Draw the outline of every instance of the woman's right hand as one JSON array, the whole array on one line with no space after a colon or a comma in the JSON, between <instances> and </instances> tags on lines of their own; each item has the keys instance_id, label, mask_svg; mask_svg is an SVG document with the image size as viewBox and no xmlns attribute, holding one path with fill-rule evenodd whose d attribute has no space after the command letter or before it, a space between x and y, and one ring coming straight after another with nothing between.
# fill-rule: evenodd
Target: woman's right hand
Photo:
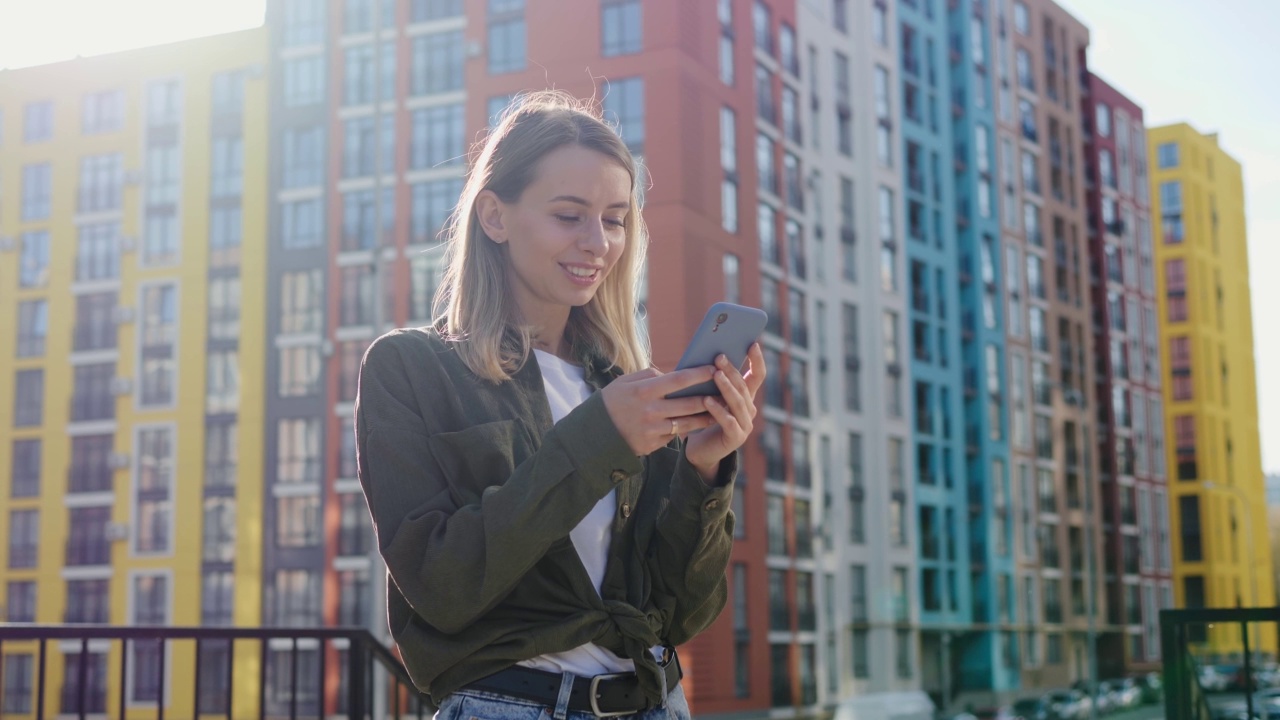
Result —
<instances>
[{"instance_id":1,"label":"woman's right hand","mask_svg":"<svg viewBox=\"0 0 1280 720\"><path fill-rule=\"evenodd\" d=\"M652 368L621 376L601 390L607 412L623 438L638 456L644 456L668 444L675 435L683 435L712 426L716 422L707 411L702 396L666 399L669 394L712 379L715 371L714 365L681 370L666 374Z\"/></svg>"}]
</instances>

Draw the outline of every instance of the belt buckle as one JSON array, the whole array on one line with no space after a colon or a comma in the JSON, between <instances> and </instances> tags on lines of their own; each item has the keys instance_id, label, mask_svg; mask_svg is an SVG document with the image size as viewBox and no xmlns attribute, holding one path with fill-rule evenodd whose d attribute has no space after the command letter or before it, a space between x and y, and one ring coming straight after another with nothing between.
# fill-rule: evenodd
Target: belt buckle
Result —
<instances>
[{"instance_id":1,"label":"belt buckle","mask_svg":"<svg viewBox=\"0 0 1280 720\"><path fill-rule=\"evenodd\" d=\"M607 674L597 675L592 678L589 688L589 703L592 713L598 718L606 718L617 717L634 713L634 710L625 710L617 712L605 712L600 709L598 703L598 686L601 681L627 677L633 675L633 673L616 673L612 674Z\"/></svg>"}]
</instances>

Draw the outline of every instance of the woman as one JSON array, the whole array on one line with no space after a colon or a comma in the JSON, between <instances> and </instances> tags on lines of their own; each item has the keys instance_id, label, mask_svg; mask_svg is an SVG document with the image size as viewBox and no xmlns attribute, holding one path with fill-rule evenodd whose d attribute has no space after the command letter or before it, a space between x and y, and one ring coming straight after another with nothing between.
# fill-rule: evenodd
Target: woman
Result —
<instances>
[{"instance_id":1,"label":"woman","mask_svg":"<svg viewBox=\"0 0 1280 720\"><path fill-rule=\"evenodd\" d=\"M727 363L664 374L649 368L649 357L635 327L634 302L646 241L637 201L637 166L621 139L597 118L560 93L542 93L523 98L493 130L471 171L449 230L447 268L433 327L392 331L370 346L361 369L356 415L359 474L387 566L389 626L415 683L440 707L438 719L567 717L571 713L689 717L674 649L713 622L726 602L725 576L734 520L729 510L738 449L750 433L765 366L759 347L751 349L745 375ZM665 395L714 377L722 397L667 399Z\"/></svg>"}]
</instances>

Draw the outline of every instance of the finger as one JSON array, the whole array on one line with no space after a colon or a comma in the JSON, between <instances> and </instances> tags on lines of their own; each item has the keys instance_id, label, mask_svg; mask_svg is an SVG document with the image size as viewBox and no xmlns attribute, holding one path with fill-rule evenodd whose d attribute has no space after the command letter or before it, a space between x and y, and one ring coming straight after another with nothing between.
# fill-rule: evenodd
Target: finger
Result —
<instances>
[{"instance_id":1,"label":"finger","mask_svg":"<svg viewBox=\"0 0 1280 720\"><path fill-rule=\"evenodd\" d=\"M732 413L741 418L750 417L752 403L748 398L747 390L744 386L744 381L739 377L737 383L725 372L717 372L715 379L717 385L721 390L723 401Z\"/></svg>"},{"instance_id":2,"label":"finger","mask_svg":"<svg viewBox=\"0 0 1280 720\"><path fill-rule=\"evenodd\" d=\"M714 370L714 366L701 366L677 371L645 380L646 384L646 391L653 397L664 397L669 394L711 379Z\"/></svg>"},{"instance_id":3,"label":"finger","mask_svg":"<svg viewBox=\"0 0 1280 720\"><path fill-rule=\"evenodd\" d=\"M671 399L662 399L657 402L656 413L664 418L681 418L685 416L692 416L705 412L702 396L693 396Z\"/></svg>"},{"instance_id":4,"label":"finger","mask_svg":"<svg viewBox=\"0 0 1280 720\"><path fill-rule=\"evenodd\" d=\"M686 416L678 419L679 431L680 437L686 437L690 434L707 428L717 424L715 418L707 412L703 412L696 415Z\"/></svg>"},{"instance_id":5,"label":"finger","mask_svg":"<svg viewBox=\"0 0 1280 720\"><path fill-rule=\"evenodd\" d=\"M613 382L625 384L647 380L664 375L661 371L653 367L651 367L617 377Z\"/></svg>"},{"instance_id":6,"label":"finger","mask_svg":"<svg viewBox=\"0 0 1280 720\"><path fill-rule=\"evenodd\" d=\"M739 370L731 365L727 357L721 355L717 361L717 366L721 372L725 374L733 385L746 397L751 397L750 390L745 378Z\"/></svg>"},{"instance_id":7,"label":"finger","mask_svg":"<svg viewBox=\"0 0 1280 720\"><path fill-rule=\"evenodd\" d=\"M767 371L762 348L760 343L755 343L749 352L747 360L748 370L744 375L748 382L753 398L758 389L763 385Z\"/></svg>"},{"instance_id":8,"label":"finger","mask_svg":"<svg viewBox=\"0 0 1280 720\"><path fill-rule=\"evenodd\" d=\"M705 403L708 411L725 433L726 437L737 447L745 436L741 425L722 400L711 397L705 397Z\"/></svg>"}]
</instances>

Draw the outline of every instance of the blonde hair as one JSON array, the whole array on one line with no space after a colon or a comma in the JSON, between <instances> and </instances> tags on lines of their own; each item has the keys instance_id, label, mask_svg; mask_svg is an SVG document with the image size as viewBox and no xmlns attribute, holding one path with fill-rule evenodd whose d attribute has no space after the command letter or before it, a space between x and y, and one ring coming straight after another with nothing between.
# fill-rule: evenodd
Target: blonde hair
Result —
<instances>
[{"instance_id":1,"label":"blonde hair","mask_svg":"<svg viewBox=\"0 0 1280 720\"><path fill-rule=\"evenodd\" d=\"M453 342L461 359L476 375L494 382L508 381L526 362L533 346L534 328L523 323L507 282L507 245L493 242L482 229L477 216L477 198L483 190L491 190L504 202L515 203L534 178L539 160L560 147L576 145L601 153L618 162L631 176L630 208L625 221L625 246L622 254L591 300L582 307L572 307L564 335L576 359L602 358L628 373L650 366L649 350L638 331L635 313L647 235L639 208L639 181L637 164L625 144L591 107L560 91L542 91L517 97L484 141L469 174L458 204L443 233L446 242L444 277L433 303L434 326L446 340Z\"/></svg>"}]
</instances>

